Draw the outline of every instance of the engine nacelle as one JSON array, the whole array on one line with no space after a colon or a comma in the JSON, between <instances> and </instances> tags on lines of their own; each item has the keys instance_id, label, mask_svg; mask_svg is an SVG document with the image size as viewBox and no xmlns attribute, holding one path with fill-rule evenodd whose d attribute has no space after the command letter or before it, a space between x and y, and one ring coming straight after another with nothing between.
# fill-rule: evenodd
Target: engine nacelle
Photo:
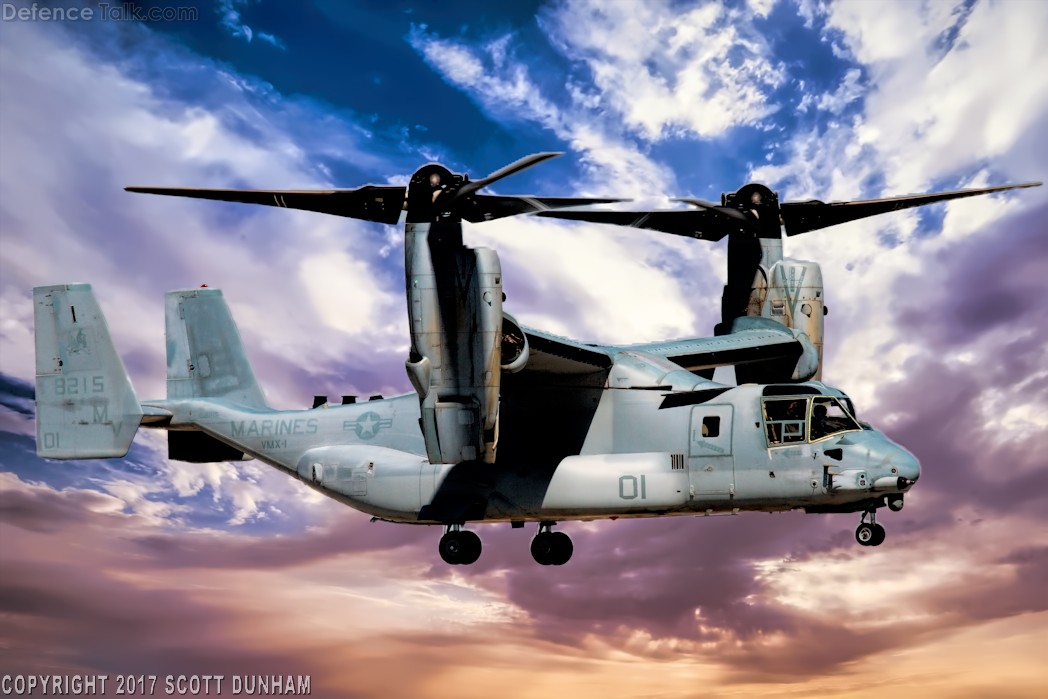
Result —
<instances>
[{"instance_id":1,"label":"engine nacelle","mask_svg":"<svg viewBox=\"0 0 1048 699\"><path fill-rule=\"evenodd\" d=\"M405 257L411 350L405 366L409 379L420 398L422 429L430 462L451 463L478 460L494 464L500 391L503 300L501 268L497 254L491 249L465 247L460 224L455 222L408 223L405 228Z\"/></svg>"},{"instance_id":2,"label":"engine nacelle","mask_svg":"<svg viewBox=\"0 0 1048 699\"><path fill-rule=\"evenodd\" d=\"M814 262L784 259L773 264L767 272L767 281L765 286L763 269L758 275L748 311L748 315L758 315L775 321L797 331L803 332L814 347L817 354L817 369L811 378L817 380L821 379L825 306L823 282L820 266Z\"/></svg>"}]
</instances>

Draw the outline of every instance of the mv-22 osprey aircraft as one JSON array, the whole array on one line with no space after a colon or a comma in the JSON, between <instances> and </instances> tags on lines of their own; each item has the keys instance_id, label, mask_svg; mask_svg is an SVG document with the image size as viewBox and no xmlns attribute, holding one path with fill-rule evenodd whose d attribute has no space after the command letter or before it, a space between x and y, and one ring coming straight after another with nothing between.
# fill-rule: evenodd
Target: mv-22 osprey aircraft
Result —
<instances>
[{"instance_id":1,"label":"mv-22 osprey aircraft","mask_svg":"<svg viewBox=\"0 0 1048 699\"><path fill-rule=\"evenodd\" d=\"M920 473L917 458L863 421L846 393L820 382L824 305L821 271L815 263L782 258L782 238L889 211L1032 184L858 202L779 202L776 193L752 183L714 203L685 199L690 210L614 211L579 207L617 200L481 194L479 189L558 153L530 155L478 181L433 163L416 171L407 185L324 191L261 191L133 187L130 191L295 208L394 225L405 211L405 282L411 344L405 368L416 393L358 403L350 397L306 411L269 408L220 290L205 288L170 292L166 297L167 399L138 402L89 285L75 284L35 288L37 454L54 460L123 457L140 425L168 430L169 459L193 462L258 458L343 503L385 521L444 526L438 552L448 564L473 564L481 554L481 539L465 525L478 522L538 523L530 551L540 565L564 565L574 550L568 535L551 529L558 521L767 511L862 512L856 538L863 545L880 545L885 535L874 514L883 506L897 512ZM503 310L503 279L496 251L463 245L462 221L476 223L524 213L647 228L707 240L728 239L728 277L722 300L722 319L714 336L625 346L586 344L524 327ZM738 386L711 380L718 366L734 366Z\"/></svg>"}]
</instances>

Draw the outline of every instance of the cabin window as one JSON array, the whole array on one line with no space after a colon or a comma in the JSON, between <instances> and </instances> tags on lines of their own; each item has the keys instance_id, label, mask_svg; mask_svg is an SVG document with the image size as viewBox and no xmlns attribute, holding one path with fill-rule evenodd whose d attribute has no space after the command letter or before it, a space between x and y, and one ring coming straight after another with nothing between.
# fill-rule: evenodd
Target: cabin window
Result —
<instances>
[{"instance_id":1,"label":"cabin window","mask_svg":"<svg viewBox=\"0 0 1048 699\"><path fill-rule=\"evenodd\" d=\"M719 436L720 432L720 416L707 416L703 418L702 425L702 434L703 438L714 438Z\"/></svg>"},{"instance_id":2,"label":"cabin window","mask_svg":"<svg viewBox=\"0 0 1048 699\"><path fill-rule=\"evenodd\" d=\"M809 400L805 398L777 398L763 400L768 442L770 446L792 443L805 442L808 407Z\"/></svg>"},{"instance_id":3,"label":"cabin window","mask_svg":"<svg viewBox=\"0 0 1048 699\"><path fill-rule=\"evenodd\" d=\"M846 431L861 430L860 426L851 415L840 403L836 398L828 396L820 396L813 399L811 413L811 432L810 437L811 441L817 441Z\"/></svg>"}]
</instances>

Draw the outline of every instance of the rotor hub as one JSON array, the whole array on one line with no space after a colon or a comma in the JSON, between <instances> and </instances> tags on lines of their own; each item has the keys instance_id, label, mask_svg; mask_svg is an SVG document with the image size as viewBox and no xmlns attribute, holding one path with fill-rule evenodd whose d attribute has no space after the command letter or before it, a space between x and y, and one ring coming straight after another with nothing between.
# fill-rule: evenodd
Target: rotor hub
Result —
<instances>
[{"instance_id":1,"label":"rotor hub","mask_svg":"<svg viewBox=\"0 0 1048 699\"><path fill-rule=\"evenodd\" d=\"M755 224L757 237L779 239L781 235L780 224L781 219L778 194L766 186L758 183L748 183L735 192L722 194L722 206L733 208L739 211Z\"/></svg>"},{"instance_id":2,"label":"rotor hub","mask_svg":"<svg viewBox=\"0 0 1048 699\"><path fill-rule=\"evenodd\" d=\"M468 176L451 172L448 168L436 163L430 163L417 170L410 179L406 194L407 222L417 223L451 219L454 215L453 208L456 193L463 184L468 181Z\"/></svg>"}]
</instances>

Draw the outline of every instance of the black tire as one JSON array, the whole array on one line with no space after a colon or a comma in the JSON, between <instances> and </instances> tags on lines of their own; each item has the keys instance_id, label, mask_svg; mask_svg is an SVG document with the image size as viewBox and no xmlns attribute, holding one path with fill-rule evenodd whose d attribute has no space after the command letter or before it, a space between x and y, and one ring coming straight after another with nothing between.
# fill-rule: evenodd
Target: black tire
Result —
<instances>
[{"instance_id":1,"label":"black tire","mask_svg":"<svg viewBox=\"0 0 1048 699\"><path fill-rule=\"evenodd\" d=\"M480 538L474 531L463 530L458 533L464 545L462 556L458 564L467 565L475 563L480 557L482 550L482 543Z\"/></svg>"},{"instance_id":2,"label":"black tire","mask_svg":"<svg viewBox=\"0 0 1048 699\"><path fill-rule=\"evenodd\" d=\"M858 526L855 533L855 537L858 543L864 546L870 546L875 536L875 531L874 526L867 523L863 523Z\"/></svg>"},{"instance_id":3,"label":"black tire","mask_svg":"<svg viewBox=\"0 0 1048 699\"><path fill-rule=\"evenodd\" d=\"M573 551L573 544L569 536L563 532L555 532L550 535L553 545L553 554L551 562L552 565L564 565L571 558Z\"/></svg>"},{"instance_id":4,"label":"black tire","mask_svg":"<svg viewBox=\"0 0 1048 699\"><path fill-rule=\"evenodd\" d=\"M467 549L468 545L463 540L461 534L464 532L448 532L441 537L438 548L441 558L447 563L451 565L457 565L462 563L463 555Z\"/></svg>"},{"instance_id":5,"label":"black tire","mask_svg":"<svg viewBox=\"0 0 1048 699\"><path fill-rule=\"evenodd\" d=\"M880 524L874 524L873 529L874 533L873 537L868 545L873 546L879 546L885 540L886 534L885 530Z\"/></svg>"},{"instance_id":6,"label":"black tire","mask_svg":"<svg viewBox=\"0 0 1048 699\"><path fill-rule=\"evenodd\" d=\"M531 553L535 561L542 565L549 565L553 564L553 558L555 550L555 541L552 537L552 534L544 532L536 535L533 539L531 545Z\"/></svg>"}]
</instances>

